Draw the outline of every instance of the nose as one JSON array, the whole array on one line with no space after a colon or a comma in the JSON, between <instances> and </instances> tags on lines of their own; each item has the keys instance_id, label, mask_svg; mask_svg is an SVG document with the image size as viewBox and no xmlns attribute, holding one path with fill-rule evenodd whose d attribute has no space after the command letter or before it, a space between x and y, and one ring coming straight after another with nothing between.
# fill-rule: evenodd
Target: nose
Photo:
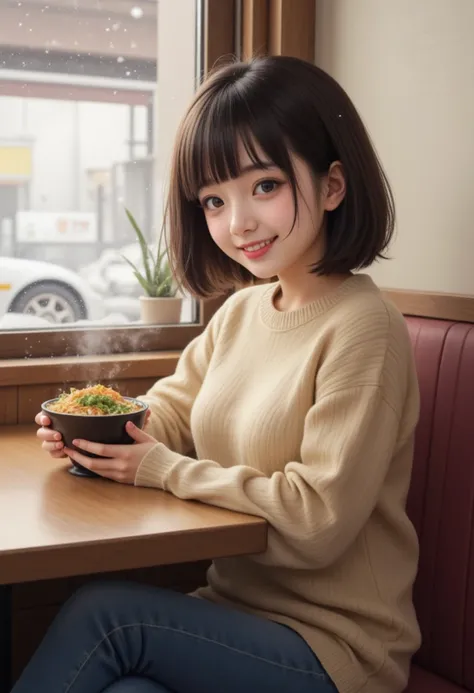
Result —
<instances>
[{"instance_id":1,"label":"nose","mask_svg":"<svg viewBox=\"0 0 474 693\"><path fill-rule=\"evenodd\" d=\"M254 215L250 211L250 210L241 205L232 207L230 223L230 232L232 236L239 237L244 237L250 232L257 230L258 223Z\"/></svg>"}]
</instances>

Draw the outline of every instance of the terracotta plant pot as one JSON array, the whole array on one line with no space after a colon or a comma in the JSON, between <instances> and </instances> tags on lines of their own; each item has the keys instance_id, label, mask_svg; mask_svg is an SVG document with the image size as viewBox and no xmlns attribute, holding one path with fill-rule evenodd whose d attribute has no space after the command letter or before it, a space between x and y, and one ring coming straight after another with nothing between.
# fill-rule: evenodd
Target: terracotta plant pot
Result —
<instances>
[{"instance_id":1,"label":"terracotta plant pot","mask_svg":"<svg viewBox=\"0 0 474 693\"><path fill-rule=\"evenodd\" d=\"M140 303L141 321L145 324L179 324L180 320L182 301L182 297L164 298L156 298L145 296L140 296Z\"/></svg>"}]
</instances>

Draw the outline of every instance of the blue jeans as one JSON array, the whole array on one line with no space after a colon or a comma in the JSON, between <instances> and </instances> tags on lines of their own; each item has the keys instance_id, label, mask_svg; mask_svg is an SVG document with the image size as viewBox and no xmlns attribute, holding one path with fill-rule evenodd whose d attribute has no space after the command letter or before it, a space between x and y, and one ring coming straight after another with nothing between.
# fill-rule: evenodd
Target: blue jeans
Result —
<instances>
[{"instance_id":1,"label":"blue jeans","mask_svg":"<svg viewBox=\"0 0 474 693\"><path fill-rule=\"evenodd\" d=\"M317 658L302 638L290 628L274 622L186 595L145 585L111 582L93 584L82 589L67 602L53 623L40 646L13 689L12 693L334 693L336 689Z\"/></svg>"}]
</instances>

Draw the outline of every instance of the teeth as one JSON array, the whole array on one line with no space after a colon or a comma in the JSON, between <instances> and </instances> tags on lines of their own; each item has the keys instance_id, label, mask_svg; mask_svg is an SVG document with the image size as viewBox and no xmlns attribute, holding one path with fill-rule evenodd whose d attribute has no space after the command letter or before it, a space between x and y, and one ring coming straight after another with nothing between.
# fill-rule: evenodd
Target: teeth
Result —
<instances>
[{"instance_id":1,"label":"teeth","mask_svg":"<svg viewBox=\"0 0 474 693\"><path fill-rule=\"evenodd\" d=\"M254 252L258 250L267 246L272 243L272 240L267 240L269 241L262 242L258 244L256 244L252 246L248 246L244 249L249 252Z\"/></svg>"}]
</instances>

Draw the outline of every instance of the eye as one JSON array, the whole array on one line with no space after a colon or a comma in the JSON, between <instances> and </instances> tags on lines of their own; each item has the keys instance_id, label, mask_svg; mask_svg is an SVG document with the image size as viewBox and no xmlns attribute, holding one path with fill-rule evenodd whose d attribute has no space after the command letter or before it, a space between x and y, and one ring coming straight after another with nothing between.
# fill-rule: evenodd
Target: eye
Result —
<instances>
[{"instance_id":1,"label":"eye","mask_svg":"<svg viewBox=\"0 0 474 693\"><path fill-rule=\"evenodd\" d=\"M224 203L222 199L216 196L211 196L204 199L201 204L204 209L212 211L217 209L221 207Z\"/></svg>"},{"instance_id":2,"label":"eye","mask_svg":"<svg viewBox=\"0 0 474 693\"><path fill-rule=\"evenodd\" d=\"M280 182L272 179L266 179L257 184L255 188L255 194L268 194L274 192L281 184Z\"/></svg>"}]
</instances>

